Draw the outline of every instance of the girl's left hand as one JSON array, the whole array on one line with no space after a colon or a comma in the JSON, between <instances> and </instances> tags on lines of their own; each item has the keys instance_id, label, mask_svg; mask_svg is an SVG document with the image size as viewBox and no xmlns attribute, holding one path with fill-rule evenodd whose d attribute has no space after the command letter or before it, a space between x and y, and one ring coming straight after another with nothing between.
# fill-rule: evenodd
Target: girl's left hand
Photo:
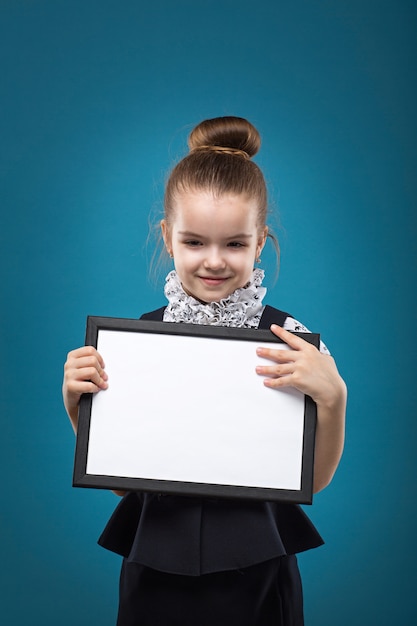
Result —
<instances>
[{"instance_id":1,"label":"girl's left hand","mask_svg":"<svg viewBox=\"0 0 417 626\"><path fill-rule=\"evenodd\" d=\"M344 430L347 393L346 386L337 369L335 362L330 355L323 354L314 346L308 342L276 325L271 325L271 331L290 347L287 349L257 348L257 355L274 362L270 365L261 365L256 368L257 373L265 377L264 384L268 387L277 389L287 387L293 387L312 398L317 403L317 424L315 442L314 469L314 481L313 488L314 494L326 487L332 479L341 458L344 442Z\"/></svg>"},{"instance_id":2,"label":"girl's left hand","mask_svg":"<svg viewBox=\"0 0 417 626\"><path fill-rule=\"evenodd\" d=\"M315 494L329 484L333 477L343 452L347 392L345 383L339 373L332 357L327 354L323 354L312 344L274 324L270 327L272 332L289 346L289 350L283 350L272 348L258 348L257 355L274 362L272 365L259 365L255 370L262 376L266 376L263 384L273 389L279 389L285 387L294 387L305 394L311 396L317 405L317 422L314 459L314 481L313 490Z\"/></svg>"},{"instance_id":3,"label":"girl's left hand","mask_svg":"<svg viewBox=\"0 0 417 626\"><path fill-rule=\"evenodd\" d=\"M277 389L285 387L292 387L309 396L319 405L330 406L338 400L340 393L341 379L334 360L331 356L321 353L315 346L277 325L271 325L271 331L285 343L291 349L257 348L257 356L273 361L273 365L260 365L256 367L256 373L266 377L264 381L265 386Z\"/></svg>"}]
</instances>

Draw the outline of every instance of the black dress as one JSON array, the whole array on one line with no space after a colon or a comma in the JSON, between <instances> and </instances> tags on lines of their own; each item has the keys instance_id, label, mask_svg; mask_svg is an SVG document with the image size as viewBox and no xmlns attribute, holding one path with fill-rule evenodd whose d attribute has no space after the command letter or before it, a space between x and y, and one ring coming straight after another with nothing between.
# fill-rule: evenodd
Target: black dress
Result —
<instances>
[{"instance_id":1,"label":"black dress","mask_svg":"<svg viewBox=\"0 0 417 626\"><path fill-rule=\"evenodd\" d=\"M117 626L223 626L303 626L303 607L301 583L295 554L322 545L323 540L301 508L294 504L192 497L130 492L120 502L99 539L100 545L124 557L120 581L119 612ZM289 315L266 305L259 325L260 329L268 328L272 322L282 325ZM145 315L140 319L162 320L164 308Z\"/></svg>"}]
</instances>

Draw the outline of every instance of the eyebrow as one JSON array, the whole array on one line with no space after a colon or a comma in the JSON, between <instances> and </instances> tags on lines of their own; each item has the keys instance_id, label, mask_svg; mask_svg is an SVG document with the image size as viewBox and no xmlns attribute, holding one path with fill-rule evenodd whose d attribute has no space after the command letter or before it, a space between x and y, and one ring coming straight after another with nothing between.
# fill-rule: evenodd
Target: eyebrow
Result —
<instances>
[{"instance_id":1,"label":"eyebrow","mask_svg":"<svg viewBox=\"0 0 417 626\"><path fill-rule=\"evenodd\" d=\"M247 239L252 238L253 234L243 233L239 233L230 237L226 237L227 240L238 239ZM184 236L197 238L204 238L204 236L200 234L195 233L188 231L178 231L178 234Z\"/></svg>"}]
</instances>

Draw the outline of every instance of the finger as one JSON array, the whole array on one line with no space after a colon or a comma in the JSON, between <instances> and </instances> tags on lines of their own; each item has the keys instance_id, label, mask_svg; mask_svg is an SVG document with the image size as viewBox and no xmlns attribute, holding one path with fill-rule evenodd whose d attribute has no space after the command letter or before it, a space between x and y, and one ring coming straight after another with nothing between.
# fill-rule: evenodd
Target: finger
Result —
<instances>
[{"instance_id":1,"label":"finger","mask_svg":"<svg viewBox=\"0 0 417 626\"><path fill-rule=\"evenodd\" d=\"M311 345L303 339L286 330L280 326L276 324L272 324L270 328L271 332L285 343L294 350L301 350L307 346L305 345Z\"/></svg>"},{"instance_id":2,"label":"finger","mask_svg":"<svg viewBox=\"0 0 417 626\"><path fill-rule=\"evenodd\" d=\"M91 359L90 357L83 359L78 359L78 362L83 360L83 367L75 367L67 366L65 370L64 381L70 391L77 393L81 393L86 392L82 384L83 382L92 383L99 389L106 389L108 386L108 378L107 374L96 362L90 365Z\"/></svg>"},{"instance_id":3,"label":"finger","mask_svg":"<svg viewBox=\"0 0 417 626\"><path fill-rule=\"evenodd\" d=\"M96 348L92 346L84 346L74 350L68 353L67 358L67 362L72 362L79 359L90 357L95 358L100 365L101 368L105 368L105 364L103 358Z\"/></svg>"},{"instance_id":4,"label":"finger","mask_svg":"<svg viewBox=\"0 0 417 626\"><path fill-rule=\"evenodd\" d=\"M75 370L73 369L65 373L63 384L63 388L65 392L79 396L85 393L97 391L102 388L104 384L108 384L99 375L96 369L92 368L85 368L81 370Z\"/></svg>"},{"instance_id":5,"label":"finger","mask_svg":"<svg viewBox=\"0 0 417 626\"><path fill-rule=\"evenodd\" d=\"M294 377L290 374L286 376L281 376L277 378L264 378L263 383L266 387L274 389L278 389L286 387L294 387L292 379Z\"/></svg>"},{"instance_id":6,"label":"finger","mask_svg":"<svg viewBox=\"0 0 417 626\"><path fill-rule=\"evenodd\" d=\"M83 380L79 381L75 380L68 382L67 387L67 393L79 397L86 393L96 393L101 390L107 388L100 385L95 384L93 381Z\"/></svg>"},{"instance_id":7,"label":"finger","mask_svg":"<svg viewBox=\"0 0 417 626\"><path fill-rule=\"evenodd\" d=\"M104 369L105 367L105 365L104 360L102 356L96 349L91 346L87 346L87 348L92 348L93 352L93 354L96 358L101 368Z\"/></svg>"},{"instance_id":8,"label":"finger","mask_svg":"<svg viewBox=\"0 0 417 626\"><path fill-rule=\"evenodd\" d=\"M75 356L69 356L64 368L66 373L70 376L85 377L85 370L89 370L91 379L95 373L91 370L95 370L103 380L107 380L108 378L107 374L103 368L103 360L98 358L99 357L98 353L92 355L73 357Z\"/></svg>"},{"instance_id":9,"label":"finger","mask_svg":"<svg viewBox=\"0 0 417 626\"><path fill-rule=\"evenodd\" d=\"M86 379L89 372L88 378L97 381L99 377L104 380L108 380L108 375L95 358L88 358L77 364L76 370L79 377Z\"/></svg>"},{"instance_id":10,"label":"finger","mask_svg":"<svg viewBox=\"0 0 417 626\"><path fill-rule=\"evenodd\" d=\"M258 375L265 376L271 378L278 378L283 376L287 376L292 374L295 366L291 363L289 364L285 364L270 366L256 366L256 372Z\"/></svg>"},{"instance_id":11,"label":"finger","mask_svg":"<svg viewBox=\"0 0 417 626\"><path fill-rule=\"evenodd\" d=\"M78 370L77 369L76 378L81 381L81 380L90 381L100 386L105 380L102 374L98 371L96 367L85 367L85 368ZM107 374L106 377L107 379Z\"/></svg>"},{"instance_id":12,"label":"finger","mask_svg":"<svg viewBox=\"0 0 417 626\"><path fill-rule=\"evenodd\" d=\"M262 347L258 347L256 351L257 356L266 359L273 361L277 363L292 363L298 359L298 352L291 350L277 350L272 348Z\"/></svg>"}]
</instances>

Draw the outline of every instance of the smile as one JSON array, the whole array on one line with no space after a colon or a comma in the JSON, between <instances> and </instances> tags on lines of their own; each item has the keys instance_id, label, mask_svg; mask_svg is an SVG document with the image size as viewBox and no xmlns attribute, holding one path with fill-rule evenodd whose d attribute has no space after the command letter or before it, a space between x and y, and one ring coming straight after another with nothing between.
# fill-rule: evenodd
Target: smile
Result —
<instances>
[{"instance_id":1,"label":"smile","mask_svg":"<svg viewBox=\"0 0 417 626\"><path fill-rule=\"evenodd\" d=\"M200 280L204 283L209 286L217 286L222 284L229 278L225 277L219 277L199 276Z\"/></svg>"}]
</instances>

